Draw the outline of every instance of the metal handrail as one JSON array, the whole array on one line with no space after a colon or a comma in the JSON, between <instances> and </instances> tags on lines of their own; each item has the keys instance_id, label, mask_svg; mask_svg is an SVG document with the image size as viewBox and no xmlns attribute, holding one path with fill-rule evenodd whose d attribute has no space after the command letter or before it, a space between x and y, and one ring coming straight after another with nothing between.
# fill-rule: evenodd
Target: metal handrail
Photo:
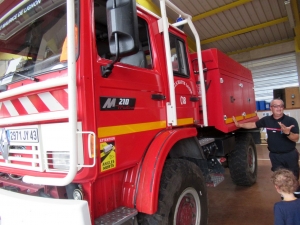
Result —
<instances>
[{"instance_id":1,"label":"metal handrail","mask_svg":"<svg viewBox=\"0 0 300 225\"><path fill-rule=\"evenodd\" d=\"M162 18L162 25L158 27L160 27L164 33L165 51L166 52L167 64L168 77L170 94L170 103L167 103L168 123L172 125L177 125L176 103L175 98L175 93L174 82L173 71L171 63L171 55L170 50L169 35L168 28L169 24L166 11L166 6L167 6L179 15L184 18L184 20L173 24L172 25L177 27L184 24L188 24L192 31L195 37L196 41L197 54L199 69L199 78L201 87L202 105L204 126L208 126L207 112L206 99L205 84L202 65L201 47L200 42L200 38L194 25L192 21L192 16L185 13L181 10L175 5L168 0L160 0L160 7Z\"/></svg>"},{"instance_id":2,"label":"metal handrail","mask_svg":"<svg viewBox=\"0 0 300 225\"><path fill-rule=\"evenodd\" d=\"M77 98L76 75L76 65L75 54L76 56L75 47L75 7L74 0L67 0L66 9L67 7L67 40L68 46L67 50L68 62L68 90L69 122L69 133L71 137L72 142L70 144L70 156L69 160L70 164L69 170L66 176L62 178L36 177L27 175L23 177L23 181L27 183L38 184L50 185L63 186L67 185L72 182L76 175L77 171L77 124Z\"/></svg>"}]
</instances>

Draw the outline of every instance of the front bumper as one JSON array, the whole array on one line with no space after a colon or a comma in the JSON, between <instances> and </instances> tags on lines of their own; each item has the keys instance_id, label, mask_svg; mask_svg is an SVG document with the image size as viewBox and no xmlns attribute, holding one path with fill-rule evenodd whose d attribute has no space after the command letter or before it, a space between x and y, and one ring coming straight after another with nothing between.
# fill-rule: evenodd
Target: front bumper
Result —
<instances>
[{"instance_id":1,"label":"front bumper","mask_svg":"<svg viewBox=\"0 0 300 225\"><path fill-rule=\"evenodd\" d=\"M0 225L11 225L15 224L22 225L54 225L52 224L59 225L73 224L84 225L91 225L90 214L87 201L74 200L60 199L46 198L26 195L0 189Z\"/></svg>"}]
</instances>

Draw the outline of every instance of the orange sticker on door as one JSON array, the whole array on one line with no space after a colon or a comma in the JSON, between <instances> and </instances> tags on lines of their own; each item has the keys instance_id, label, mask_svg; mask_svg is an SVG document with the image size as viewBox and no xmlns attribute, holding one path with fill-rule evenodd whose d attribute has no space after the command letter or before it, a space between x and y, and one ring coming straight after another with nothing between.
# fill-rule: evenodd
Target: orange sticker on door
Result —
<instances>
[{"instance_id":1,"label":"orange sticker on door","mask_svg":"<svg viewBox=\"0 0 300 225\"><path fill-rule=\"evenodd\" d=\"M113 137L108 137L110 138L106 138L100 139L100 148L101 166L101 172L106 171L112 169L116 167L116 153L115 142L115 138Z\"/></svg>"}]
</instances>

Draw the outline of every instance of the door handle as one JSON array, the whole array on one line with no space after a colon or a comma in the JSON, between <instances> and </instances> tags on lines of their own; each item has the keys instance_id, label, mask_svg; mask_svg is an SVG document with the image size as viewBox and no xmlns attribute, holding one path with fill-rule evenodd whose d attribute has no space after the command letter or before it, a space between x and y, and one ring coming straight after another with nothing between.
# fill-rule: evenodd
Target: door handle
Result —
<instances>
[{"instance_id":1,"label":"door handle","mask_svg":"<svg viewBox=\"0 0 300 225\"><path fill-rule=\"evenodd\" d=\"M152 100L165 100L166 98L166 96L162 94L152 94L151 97Z\"/></svg>"},{"instance_id":2,"label":"door handle","mask_svg":"<svg viewBox=\"0 0 300 225\"><path fill-rule=\"evenodd\" d=\"M195 102L199 101L201 99L198 97L192 96L191 98L190 96L190 101Z\"/></svg>"}]
</instances>

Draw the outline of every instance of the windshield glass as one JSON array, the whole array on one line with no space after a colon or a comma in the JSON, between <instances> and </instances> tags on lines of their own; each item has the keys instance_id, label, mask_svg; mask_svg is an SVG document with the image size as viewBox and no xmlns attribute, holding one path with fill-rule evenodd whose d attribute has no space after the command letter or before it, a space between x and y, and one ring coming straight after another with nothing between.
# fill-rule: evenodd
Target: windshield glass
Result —
<instances>
[{"instance_id":1,"label":"windshield glass","mask_svg":"<svg viewBox=\"0 0 300 225\"><path fill-rule=\"evenodd\" d=\"M66 19L66 7L65 0L29 0L24 1L16 0L5 0L0 3L0 77L3 85L3 78L14 75L11 82L21 79L26 79L26 76L32 77L43 73L67 67L66 59L66 38L67 34ZM75 30L75 41L77 45L78 29L76 25Z\"/></svg>"}]
</instances>

